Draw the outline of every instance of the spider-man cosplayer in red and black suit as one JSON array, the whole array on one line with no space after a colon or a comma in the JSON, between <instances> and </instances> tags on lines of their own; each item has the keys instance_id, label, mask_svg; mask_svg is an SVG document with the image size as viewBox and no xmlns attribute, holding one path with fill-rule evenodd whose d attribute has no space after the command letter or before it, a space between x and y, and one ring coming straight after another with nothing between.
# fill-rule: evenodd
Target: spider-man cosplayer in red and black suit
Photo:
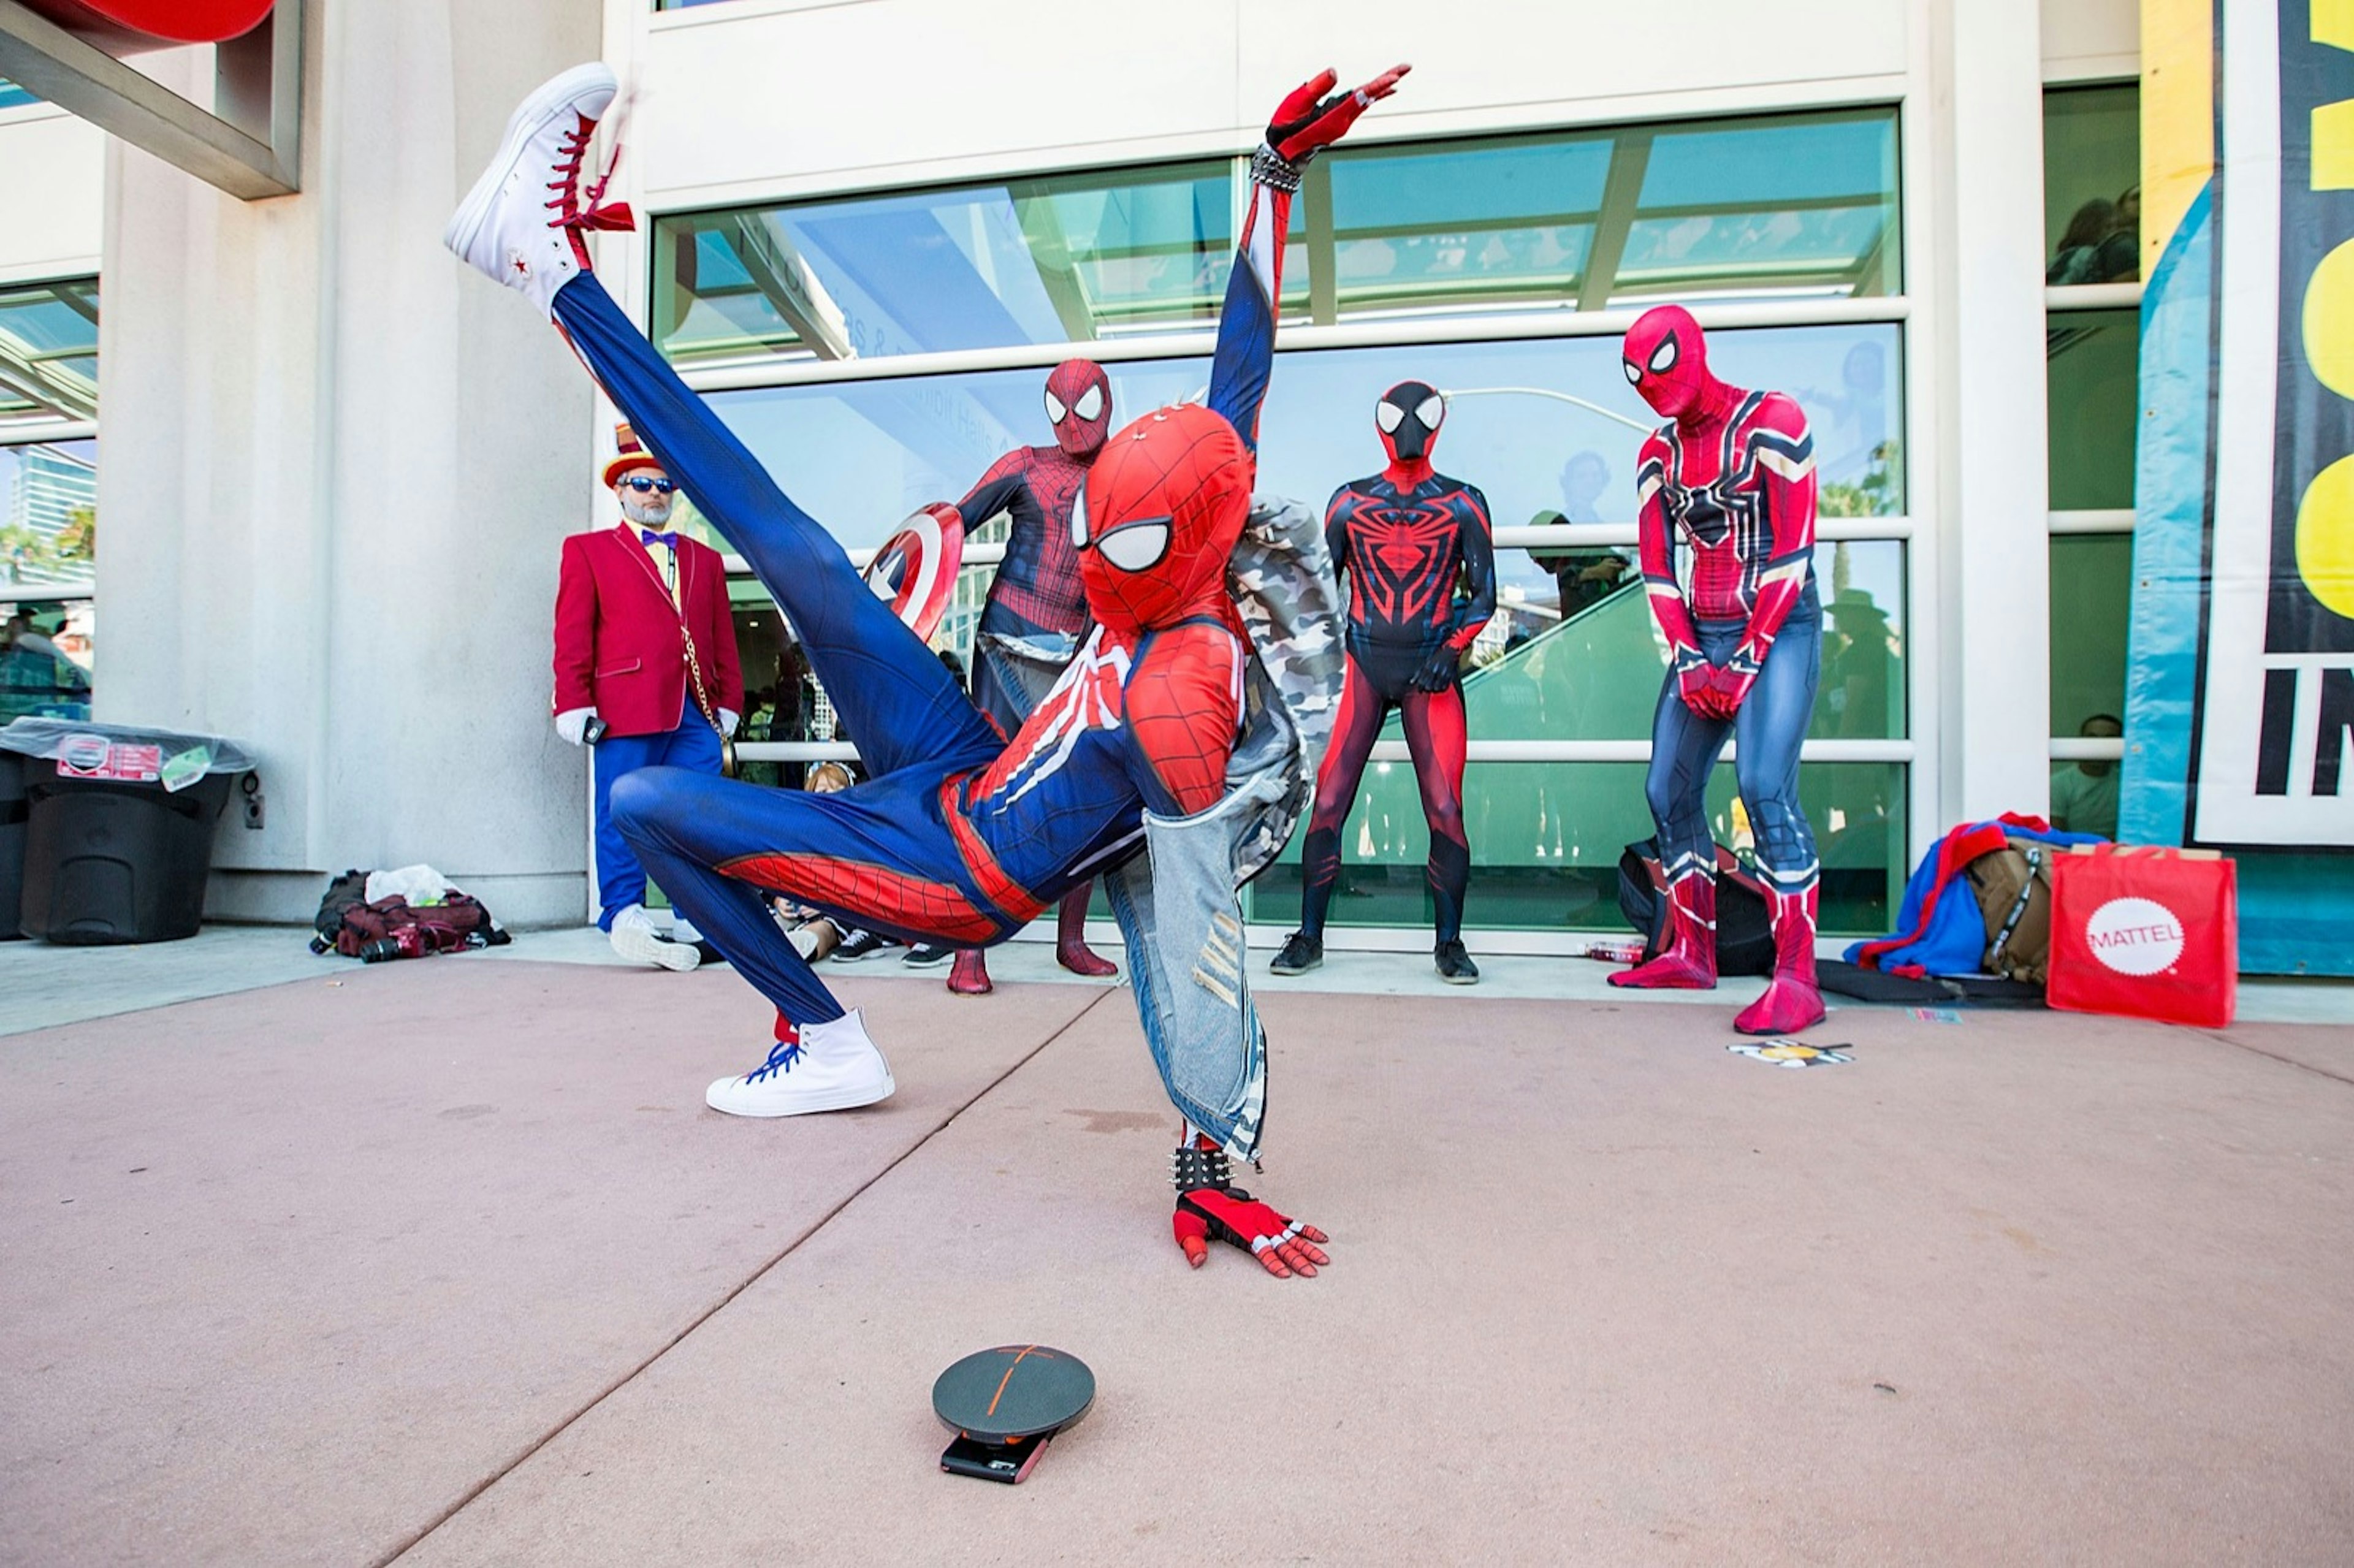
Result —
<instances>
[{"instance_id":1,"label":"spider-man cosplayer in red and black suit","mask_svg":"<svg viewBox=\"0 0 2354 1568\"><path fill-rule=\"evenodd\" d=\"M578 230L612 221L578 189L582 151L612 90L608 74L585 67L544 87L509 125L517 176L498 161L453 221L446 242L487 275L546 301L546 308L640 436L777 599L873 776L834 795L781 791L674 768L643 768L616 785L612 810L651 874L778 1009L775 1045L759 1069L715 1086L753 1099L786 1081L804 1058L804 1033L831 1042L852 1033L867 1054L873 1046L769 916L763 890L906 939L985 945L1011 936L1069 888L1139 848L1145 811L1179 818L1218 804L1241 711L1246 648L1225 576L1249 510L1259 411L1268 381L1289 202L1305 160L1337 139L1405 72L1402 66L1353 92L1330 97L1330 70L1286 97L1253 164L1253 193L1221 317L1207 404L1158 410L1119 432L1089 471L1070 522L1095 633L1009 746L967 698L947 670L861 579L832 536L784 495L759 463L619 311L593 275ZM1176 1239L1197 1266L1212 1238L1249 1248L1272 1274L1314 1273L1325 1238L1230 1185L1225 1160L1255 1155L1261 1125L1213 1127L1192 1110L1176 1162ZM517 220L553 160L546 228L569 240L569 255Z\"/></svg>"},{"instance_id":2,"label":"spider-man cosplayer in red and black suit","mask_svg":"<svg viewBox=\"0 0 2354 1568\"><path fill-rule=\"evenodd\" d=\"M1741 1032L1770 1035L1804 1028L1825 1017L1814 971L1819 865L1814 839L1798 798L1799 752L1814 705L1820 657L1820 610L1812 567L1817 489L1811 437L1799 405L1782 393L1738 390L1710 374L1699 323L1680 306L1660 306L1642 315L1626 337L1622 367L1639 395L1670 421L1645 440L1637 469L1639 554L1650 604L1671 660L1656 714L1647 790L1670 892L1668 946L1656 959L1610 978L1615 985L1702 990L1715 985L1715 847L1704 812L1703 790L1729 735L1737 741L1735 770L1766 885L1776 950L1776 969L1764 995L1735 1019ZM1678 535L1692 553L1690 596L1679 586L1672 554Z\"/></svg>"},{"instance_id":3,"label":"spider-man cosplayer in red and black suit","mask_svg":"<svg viewBox=\"0 0 2354 1568\"><path fill-rule=\"evenodd\" d=\"M1470 860L1460 802L1468 742L1458 666L1494 611L1496 586L1488 503L1478 488L1434 471L1430 456L1447 409L1442 394L1425 383L1407 380L1383 394L1374 420L1389 461L1380 474L1342 484L1327 505L1327 542L1336 570L1345 570L1350 586L1345 680L1335 733L1317 778L1315 810L1303 846L1302 927L1274 964L1278 973L1298 972L1320 961L1322 931L1340 868L1341 836L1373 744L1390 711L1397 710L1415 768L1430 838L1426 878L1436 908L1436 959L1442 978L1462 984L1479 978L1458 938Z\"/></svg>"},{"instance_id":4,"label":"spider-man cosplayer in red and black suit","mask_svg":"<svg viewBox=\"0 0 2354 1568\"><path fill-rule=\"evenodd\" d=\"M1010 516L1005 552L979 621L974 648L972 694L974 702L1008 738L1016 734L1068 665L1090 623L1069 517L1083 482L1106 440L1111 412L1110 381L1100 365L1075 358L1057 366L1045 382L1044 405L1055 439L1052 445L1019 448L998 459L958 505L969 534L1002 512ZM1057 959L1065 969L1103 978L1118 969L1086 947L1084 933L1090 884L1083 883L1063 895L1058 908ZM991 990L982 948L960 949L948 985L960 994L982 994Z\"/></svg>"}]
</instances>

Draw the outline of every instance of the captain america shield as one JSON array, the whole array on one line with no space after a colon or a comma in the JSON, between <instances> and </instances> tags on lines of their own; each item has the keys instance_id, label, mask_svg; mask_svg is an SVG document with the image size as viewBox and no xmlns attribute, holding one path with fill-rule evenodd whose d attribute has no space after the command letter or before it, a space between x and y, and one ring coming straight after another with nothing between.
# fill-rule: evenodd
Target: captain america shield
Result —
<instances>
[{"instance_id":1,"label":"captain america shield","mask_svg":"<svg viewBox=\"0 0 2354 1568\"><path fill-rule=\"evenodd\" d=\"M922 640L928 642L949 605L964 549L964 523L956 508L946 503L932 503L916 511L875 554L863 574L871 589Z\"/></svg>"}]
</instances>

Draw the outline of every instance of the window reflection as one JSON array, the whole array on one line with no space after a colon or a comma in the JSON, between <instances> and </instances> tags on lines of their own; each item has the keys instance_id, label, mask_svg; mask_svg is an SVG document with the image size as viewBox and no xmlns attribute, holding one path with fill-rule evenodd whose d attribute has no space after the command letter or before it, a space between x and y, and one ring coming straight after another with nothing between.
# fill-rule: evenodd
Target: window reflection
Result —
<instances>
[{"instance_id":1,"label":"window reflection","mask_svg":"<svg viewBox=\"0 0 2354 1568\"><path fill-rule=\"evenodd\" d=\"M1640 763L1472 763L1466 772L1465 817L1474 863L1464 921L1470 929L1624 929L1616 896L1617 862L1626 846L1653 836ZM1801 766L1800 799L1815 826L1823 863L1821 923L1826 934L1874 934L1886 930L1902 885L1904 836L1902 765L1807 763ZM1369 765L1357 803L1342 833L1342 873L1328 918L1333 927L1428 927L1433 915L1424 877L1428 839L1409 762ZM1300 907L1299 842L1297 836L1283 856L1246 890L1248 920L1279 927L1296 922ZM1730 766L1720 766L1712 779L1705 809L1718 842L1745 855L1752 843Z\"/></svg>"},{"instance_id":2,"label":"window reflection","mask_svg":"<svg viewBox=\"0 0 2354 1568\"><path fill-rule=\"evenodd\" d=\"M2126 85L2052 90L2044 94L2044 193L2048 285L2077 285L2134 281L2139 278L2139 134L2137 86Z\"/></svg>"},{"instance_id":3,"label":"window reflection","mask_svg":"<svg viewBox=\"0 0 2354 1568\"><path fill-rule=\"evenodd\" d=\"M2054 312L2047 316L2047 387L2049 445L2048 503L2052 510L2117 509L2133 505L2137 429L2139 315L2134 309L2091 312Z\"/></svg>"},{"instance_id":4,"label":"window reflection","mask_svg":"<svg viewBox=\"0 0 2354 1568\"><path fill-rule=\"evenodd\" d=\"M1894 111L1868 109L1665 127L1643 126L1341 149L1313 165L1293 212L1283 312L1317 322L1599 309L1670 296L1706 300L1887 295L1902 290ZM1202 327L1214 320L1230 264L1235 162L1219 159L660 218L656 225L655 340L673 359L703 361L762 355L832 359L1091 341Z\"/></svg>"},{"instance_id":5,"label":"window reflection","mask_svg":"<svg viewBox=\"0 0 2354 1568\"><path fill-rule=\"evenodd\" d=\"M96 280L80 279L0 290L0 425L16 418L91 420L97 414L99 287Z\"/></svg>"}]
</instances>

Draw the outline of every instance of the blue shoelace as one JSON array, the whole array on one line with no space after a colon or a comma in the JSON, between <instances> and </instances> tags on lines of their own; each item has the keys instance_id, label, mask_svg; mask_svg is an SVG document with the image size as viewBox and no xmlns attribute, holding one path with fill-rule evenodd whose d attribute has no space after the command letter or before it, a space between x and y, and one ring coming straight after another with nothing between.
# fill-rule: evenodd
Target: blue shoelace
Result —
<instances>
[{"instance_id":1,"label":"blue shoelace","mask_svg":"<svg viewBox=\"0 0 2354 1568\"><path fill-rule=\"evenodd\" d=\"M791 1041L778 1040L774 1043L770 1053L762 1067L746 1075L745 1082L748 1084L760 1082L772 1075L787 1073L801 1059L803 1053L801 1043L798 1039Z\"/></svg>"}]
</instances>

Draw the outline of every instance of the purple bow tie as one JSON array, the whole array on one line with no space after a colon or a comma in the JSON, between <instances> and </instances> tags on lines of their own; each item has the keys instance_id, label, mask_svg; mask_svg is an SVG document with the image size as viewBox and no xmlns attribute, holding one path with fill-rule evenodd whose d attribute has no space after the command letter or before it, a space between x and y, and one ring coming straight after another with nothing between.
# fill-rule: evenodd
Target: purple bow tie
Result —
<instances>
[{"instance_id":1,"label":"purple bow tie","mask_svg":"<svg viewBox=\"0 0 2354 1568\"><path fill-rule=\"evenodd\" d=\"M642 543L647 545L658 543L675 550L679 535L674 532L664 532L659 533L646 529L640 529Z\"/></svg>"}]
</instances>

